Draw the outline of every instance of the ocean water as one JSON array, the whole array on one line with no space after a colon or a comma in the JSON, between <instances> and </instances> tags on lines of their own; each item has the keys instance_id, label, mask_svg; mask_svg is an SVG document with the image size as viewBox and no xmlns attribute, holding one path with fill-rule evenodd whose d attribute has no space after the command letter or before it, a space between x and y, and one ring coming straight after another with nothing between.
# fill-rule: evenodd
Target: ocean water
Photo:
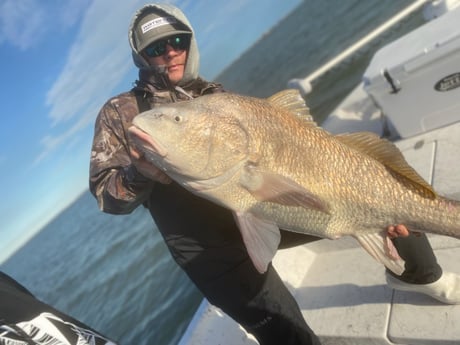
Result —
<instances>
[{"instance_id":1,"label":"ocean water","mask_svg":"<svg viewBox=\"0 0 460 345\"><path fill-rule=\"evenodd\" d=\"M73 316L123 344L176 344L201 300L202 296L190 282L188 278L173 262L147 211L141 207L128 216L121 215L115 216L100 212L93 196L87 191L12 257L2 265L1 269L23 284L40 299Z\"/></svg>"},{"instance_id":2,"label":"ocean water","mask_svg":"<svg viewBox=\"0 0 460 345\"><path fill-rule=\"evenodd\" d=\"M174 263L147 211L141 207L129 215L117 216L100 213L93 197L87 191L50 223L13 256L1 265L0 269L14 277L42 300L90 325L121 344L154 344L158 345L177 344L202 299L201 295L186 276ZM323 1L307 0L268 32L252 47L216 78L229 90L260 97L265 97L285 88L289 79L306 76L356 40L412 2L411 1L379 0L337 0ZM307 97L312 113L320 122L358 82L371 56L380 46L421 23L421 14L417 13L390 32L314 83L314 91Z\"/></svg>"}]
</instances>

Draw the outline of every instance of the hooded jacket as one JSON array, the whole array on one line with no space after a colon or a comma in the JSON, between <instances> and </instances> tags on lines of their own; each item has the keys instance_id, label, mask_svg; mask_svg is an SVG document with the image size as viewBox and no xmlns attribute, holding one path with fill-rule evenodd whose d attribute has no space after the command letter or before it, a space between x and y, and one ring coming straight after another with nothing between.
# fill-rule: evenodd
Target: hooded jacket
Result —
<instances>
[{"instance_id":1,"label":"hooded jacket","mask_svg":"<svg viewBox=\"0 0 460 345\"><path fill-rule=\"evenodd\" d=\"M131 161L129 143L127 136L127 130L131 125L134 118L139 112L152 108L157 104L183 101L206 94L223 91L222 87L218 84L208 82L198 77L199 55L193 29L184 14L178 9L170 5L147 5L136 12L129 30L129 42L131 46L134 63L139 67L139 79L133 89L109 99L102 107L95 122L94 135L90 161L90 175L89 184L90 190L97 200L100 209L106 213L123 214L132 212L135 208L148 200L155 182L149 180L138 173ZM172 85L166 75L160 70L149 66L136 49L133 37L133 28L139 15L153 6L157 8L186 25L192 33L191 41L183 78L177 85Z\"/></svg>"}]
</instances>

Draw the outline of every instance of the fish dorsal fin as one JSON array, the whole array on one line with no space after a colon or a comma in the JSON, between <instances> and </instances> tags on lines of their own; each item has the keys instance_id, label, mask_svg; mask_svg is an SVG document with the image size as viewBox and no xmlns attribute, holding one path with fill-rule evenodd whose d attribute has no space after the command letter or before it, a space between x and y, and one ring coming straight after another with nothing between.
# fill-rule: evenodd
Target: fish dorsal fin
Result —
<instances>
[{"instance_id":1,"label":"fish dorsal fin","mask_svg":"<svg viewBox=\"0 0 460 345\"><path fill-rule=\"evenodd\" d=\"M310 113L309 109L305 101L298 90L294 89L288 89L279 92L271 96L267 99L271 104L282 108L287 110L293 113L302 119L311 124L317 126L313 118Z\"/></svg>"},{"instance_id":2,"label":"fish dorsal fin","mask_svg":"<svg viewBox=\"0 0 460 345\"><path fill-rule=\"evenodd\" d=\"M377 160L392 171L403 177L406 182L414 187L423 195L434 200L436 197L436 193L430 185L407 163L403 155L396 145L389 141L381 138L376 134L369 132L359 132L357 133L351 133L336 135L335 138L346 145L366 154Z\"/></svg>"}]
</instances>

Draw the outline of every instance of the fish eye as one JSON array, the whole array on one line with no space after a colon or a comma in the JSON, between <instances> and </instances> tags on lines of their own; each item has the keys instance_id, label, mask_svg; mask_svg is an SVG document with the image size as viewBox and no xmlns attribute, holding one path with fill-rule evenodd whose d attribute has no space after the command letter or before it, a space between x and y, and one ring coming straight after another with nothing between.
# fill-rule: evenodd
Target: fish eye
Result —
<instances>
[{"instance_id":1,"label":"fish eye","mask_svg":"<svg viewBox=\"0 0 460 345\"><path fill-rule=\"evenodd\" d=\"M177 115L177 116L174 117L174 121L177 122L181 122L182 118L181 117Z\"/></svg>"}]
</instances>

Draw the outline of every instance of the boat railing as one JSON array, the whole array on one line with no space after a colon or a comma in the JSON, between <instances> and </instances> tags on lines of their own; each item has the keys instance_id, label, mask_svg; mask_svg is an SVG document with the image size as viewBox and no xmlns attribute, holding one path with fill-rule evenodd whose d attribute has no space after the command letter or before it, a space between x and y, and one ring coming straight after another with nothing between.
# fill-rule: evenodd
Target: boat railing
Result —
<instances>
[{"instance_id":1,"label":"boat railing","mask_svg":"<svg viewBox=\"0 0 460 345\"><path fill-rule=\"evenodd\" d=\"M305 78L299 78L291 79L288 83L288 87L298 89L305 95L311 92L312 88L312 82L354 54L360 49L379 36L390 28L421 8L423 6L432 1L429 0L417 0L381 25L349 47L327 62Z\"/></svg>"}]
</instances>

